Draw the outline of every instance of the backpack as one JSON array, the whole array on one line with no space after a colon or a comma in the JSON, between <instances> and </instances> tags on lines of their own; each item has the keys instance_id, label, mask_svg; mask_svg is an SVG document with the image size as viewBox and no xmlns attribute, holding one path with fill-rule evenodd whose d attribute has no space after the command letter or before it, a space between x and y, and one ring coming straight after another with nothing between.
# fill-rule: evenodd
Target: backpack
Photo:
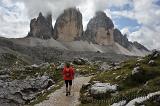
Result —
<instances>
[{"instance_id":1,"label":"backpack","mask_svg":"<svg viewBox=\"0 0 160 106\"><path fill-rule=\"evenodd\" d=\"M65 76L67 77L71 77L71 75L70 68L66 68L66 71Z\"/></svg>"}]
</instances>

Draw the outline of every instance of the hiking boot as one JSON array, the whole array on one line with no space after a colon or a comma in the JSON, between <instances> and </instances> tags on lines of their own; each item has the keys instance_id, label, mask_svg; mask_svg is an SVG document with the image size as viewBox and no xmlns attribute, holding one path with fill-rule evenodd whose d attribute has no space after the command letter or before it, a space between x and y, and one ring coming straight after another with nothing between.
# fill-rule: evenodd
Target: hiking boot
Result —
<instances>
[{"instance_id":1,"label":"hiking boot","mask_svg":"<svg viewBox=\"0 0 160 106\"><path fill-rule=\"evenodd\" d=\"M68 95L71 95L70 91L69 93L68 91Z\"/></svg>"},{"instance_id":2,"label":"hiking boot","mask_svg":"<svg viewBox=\"0 0 160 106\"><path fill-rule=\"evenodd\" d=\"M68 92L67 91L66 96L68 96Z\"/></svg>"}]
</instances>

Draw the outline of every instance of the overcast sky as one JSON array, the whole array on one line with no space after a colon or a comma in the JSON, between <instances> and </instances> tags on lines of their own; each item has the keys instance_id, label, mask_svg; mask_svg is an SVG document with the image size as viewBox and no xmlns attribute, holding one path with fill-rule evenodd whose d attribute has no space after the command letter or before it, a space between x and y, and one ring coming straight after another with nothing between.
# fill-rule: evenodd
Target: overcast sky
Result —
<instances>
[{"instance_id":1,"label":"overcast sky","mask_svg":"<svg viewBox=\"0 0 160 106\"><path fill-rule=\"evenodd\" d=\"M53 17L53 27L57 17L62 13L65 8L72 7L78 7L81 12L83 16L83 19L84 31L89 20L93 17L95 12L100 10L105 11L108 16L112 19L114 23L116 28L120 29L122 33L127 33L128 35L129 40L133 41L137 41L139 42L150 49L160 49L160 0L0 0L0 36L12 38L17 38L26 36L29 31L29 27L30 21L32 18L37 17L39 12L41 11L44 15L48 13L48 12L52 13Z\"/></svg>"}]
</instances>

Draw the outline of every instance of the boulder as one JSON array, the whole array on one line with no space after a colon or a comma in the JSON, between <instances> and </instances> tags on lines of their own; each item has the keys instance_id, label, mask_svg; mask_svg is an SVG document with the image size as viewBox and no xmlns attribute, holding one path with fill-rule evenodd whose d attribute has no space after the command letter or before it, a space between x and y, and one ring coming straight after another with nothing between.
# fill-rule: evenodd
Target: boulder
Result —
<instances>
[{"instance_id":1,"label":"boulder","mask_svg":"<svg viewBox=\"0 0 160 106\"><path fill-rule=\"evenodd\" d=\"M83 65L91 63L87 60L89 59L81 58L76 58L78 57L74 58L73 63L74 64L79 65Z\"/></svg>"},{"instance_id":2,"label":"boulder","mask_svg":"<svg viewBox=\"0 0 160 106\"><path fill-rule=\"evenodd\" d=\"M140 62L146 60L142 58L137 58L137 62Z\"/></svg>"},{"instance_id":3,"label":"boulder","mask_svg":"<svg viewBox=\"0 0 160 106\"><path fill-rule=\"evenodd\" d=\"M38 66L42 69L46 69L50 67L51 65L47 62L45 63L43 63Z\"/></svg>"},{"instance_id":4,"label":"boulder","mask_svg":"<svg viewBox=\"0 0 160 106\"><path fill-rule=\"evenodd\" d=\"M126 106L124 105L128 102L125 100L123 100L116 103L114 103L110 106Z\"/></svg>"},{"instance_id":5,"label":"boulder","mask_svg":"<svg viewBox=\"0 0 160 106\"><path fill-rule=\"evenodd\" d=\"M136 74L140 72L141 72L141 68L138 66L136 67L132 70L132 75Z\"/></svg>"},{"instance_id":6,"label":"boulder","mask_svg":"<svg viewBox=\"0 0 160 106\"><path fill-rule=\"evenodd\" d=\"M118 86L115 84L116 85L112 85L109 83L95 83L95 84L91 86L90 90L90 94L93 95L97 95L106 94L108 92L115 92L116 91Z\"/></svg>"},{"instance_id":7,"label":"boulder","mask_svg":"<svg viewBox=\"0 0 160 106\"><path fill-rule=\"evenodd\" d=\"M143 84L150 78L148 77L153 77L151 76L150 75L146 73L146 71L142 70L144 69L138 66L136 67L132 70L132 72L131 76L127 77L128 78L130 78L132 82L136 83L139 84L137 83L142 84L143 82ZM125 81L126 79L126 78L124 79ZM131 83L130 83L128 84L133 84ZM152 74L151 73L151 75L152 75Z\"/></svg>"},{"instance_id":8,"label":"boulder","mask_svg":"<svg viewBox=\"0 0 160 106\"><path fill-rule=\"evenodd\" d=\"M59 63L61 64L57 66L56 69L61 70L64 68L65 64L66 63Z\"/></svg>"},{"instance_id":9,"label":"boulder","mask_svg":"<svg viewBox=\"0 0 160 106\"><path fill-rule=\"evenodd\" d=\"M46 69L50 67L50 65L47 61L47 63L43 63L39 64L40 65L34 64L29 66L25 66L25 69L29 70L40 69L38 70L42 69Z\"/></svg>"},{"instance_id":10,"label":"boulder","mask_svg":"<svg viewBox=\"0 0 160 106\"><path fill-rule=\"evenodd\" d=\"M150 60L153 60L159 57L160 55L160 51L159 51L155 49L156 50L154 50L148 55L150 58Z\"/></svg>"},{"instance_id":11,"label":"boulder","mask_svg":"<svg viewBox=\"0 0 160 106\"><path fill-rule=\"evenodd\" d=\"M158 52L152 57L157 58L159 55L160 57L160 53Z\"/></svg>"},{"instance_id":12,"label":"boulder","mask_svg":"<svg viewBox=\"0 0 160 106\"><path fill-rule=\"evenodd\" d=\"M154 60L151 60L147 63L151 66L155 66L156 64Z\"/></svg>"},{"instance_id":13,"label":"boulder","mask_svg":"<svg viewBox=\"0 0 160 106\"><path fill-rule=\"evenodd\" d=\"M140 66L140 63L139 62L134 65L136 66Z\"/></svg>"},{"instance_id":14,"label":"boulder","mask_svg":"<svg viewBox=\"0 0 160 106\"><path fill-rule=\"evenodd\" d=\"M118 70L121 69L121 66L117 66L113 67L114 70Z\"/></svg>"},{"instance_id":15,"label":"boulder","mask_svg":"<svg viewBox=\"0 0 160 106\"><path fill-rule=\"evenodd\" d=\"M100 81L92 81L93 84L100 83Z\"/></svg>"},{"instance_id":16,"label":"boulder","mask_svg":"<svg viewBox=\"0 0 160 106\"><path fill-rule=\"evenodd\" d=\"M39 65L35 64L30 65L24 66L25 70L29 70L40 69Z\"/></svg>"},{"instance_id":17,"label":"boulder","mask_svg":"<svg viewBox=\"0 0 160 106\"><path fill-rule=\"evenodd\" d=\"M118 80L121 76L119 75L114 79Z\"/></svg>"},{"instance_id":18,"label":"boulder","mask_svg":"<svg viewBox=\"0 0 160 106\"><path fill-rule=\"evenodd\" d=\"M13 105L12 104L12 102L16 103L16 105L23 105L28 102L36 98L36 97L42 90L46 89L53 84L54 84L54 81L47 76L40 76L42 77L31 78L27 78L23 80L14 80L9 82L5 82L1 80L0 81L0 98L6 100L2 103L6 102L5 104Z\"/></svg>"},{"instance_id":19,"label":"boulder","mask_svg":"<svg viewBox=\"0 0 160 106\"><path fill-rule=\"evenodd\" d=\"M105 62L104 62L100 65L99 70L104 71L112 69L110 68L112 67Z\"/></svg>"},{"instance_id":20,"label":"boulder","mask_svg":"<svg viewBox=\"0 0 160 106\"><path fill-rule=\"evenodd\" d=\"M32 68L39 68L39 65L35 64L31 65Z\"/></svg>"}]
</instances>

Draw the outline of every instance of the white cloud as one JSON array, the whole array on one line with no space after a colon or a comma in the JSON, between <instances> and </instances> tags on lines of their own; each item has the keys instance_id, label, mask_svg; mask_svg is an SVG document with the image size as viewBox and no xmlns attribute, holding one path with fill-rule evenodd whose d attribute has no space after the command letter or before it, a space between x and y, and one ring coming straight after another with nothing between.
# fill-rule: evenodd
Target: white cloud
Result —
<instances>
[{"instance_id":1,"label":"white cloud","mask_svg":"<svg viewBox=\"0 0 160 106\"><path fill-rule=\"evenodd\" d=\"M121 29L122 34L124 35L125 34L129 35L130 33L129 28L127 27L123 27L125 28Z\"/></svg>"},{"instance_id":2,"label":"white cloud","mask_svg":"<svg viewBox=\"0 0 160 106\"><path fill-rule=\"evenodd\" d=\"M160 6L158 6L155 4L155 0L133 0L133 9L131 10L116 11L112 12L112 15L117 18L121 16L124 17L126 17L137 21L141 26L140 28L139 28L135 31L130 34L129 39L129 40L134 41L138 41L147 47L151 49L158 48L160 48L160 30L159 31L160 24L160 20L159 22L160 16ZM122 31L126 30L126 28L125 27Z\"/></svg>"},{"instance_id":3,"label":"white cloud","mask_svg":"<svg viewBox=\"0 0 160 106\"><path fill-rule=\"evenodd\" d=\"M80 10L83 16L83 24L85 30L90 19L94 16L95 12L95 8L93 7L95 7L94 3L89 1L90 0L88 0L84 3L86 3L86 5L82 4L77 7L80 9Z\"/></svg>"},{"instance_id":4,"label":"white cloud","mask_svg":"<svg viewBox=\"0 0 160 106\"><path fill-rule=\"evenodd\" d=\"M29 17L32 18L36 17L39 12L41 12L45 15L49 13L52 13L53 18L56 19L59 14L63 12L63 10L70 7L74 7L80 5L82 5L80 4L84 2L81 0L66 0L68 1L64 0L15 0L13 1L18 2L16 1L24 3L25 6L27 10L28 14Z\"/></svg>"},{"instance_id":5,"label":"white cloud","mask_svg":"<svg viewBox=\"0 0 160 106\"><path fill-rule=\"evenodd\" d=\"M23 4L21 3L14 3L10 0L3 0L1 5L2 5L4 6L0 6L0 28L1 26L0 31L0 36L9 37L9 38L22 37L26 36L26 35L29 30L29 25L28 27L29 21L27 15L25 11L25 8Z\"/></svg>"},{"instance_id":6,"label":"white cloud","mask_svg":"<svg viewBox=\"0 0 160 106\"><path fill-rule=\"evenodd\" d=\"M153 30L148 27L143 26L143 27L136 31L131 33L129 37L130 40L134 40L138 41L147 47L151 49L160 49L160 38L159 40L160 36L160 33L159 35L160 31L160 26L158 26L154 29Z\"/></svg>"},{"instance_id":7,"label":"white cloud","mask_svg":"<svg viewBox=\"0 0 160 106\"><path fill-rule=\"evenodd\" d=\"M138 22L138 23L142 24L142 27L138 30L132 33L131 39L136 40L138 40L143 44L149 48L153 49L155 48L159 48L160 46L160 42L159 44L160 40L160 20L159 22L160 16L160 7L155 4L154 5L154 0L139 0L139 2L138 2L135 0L134 1L134 6L135 18Z\"/></svg>"}]
</instances>

